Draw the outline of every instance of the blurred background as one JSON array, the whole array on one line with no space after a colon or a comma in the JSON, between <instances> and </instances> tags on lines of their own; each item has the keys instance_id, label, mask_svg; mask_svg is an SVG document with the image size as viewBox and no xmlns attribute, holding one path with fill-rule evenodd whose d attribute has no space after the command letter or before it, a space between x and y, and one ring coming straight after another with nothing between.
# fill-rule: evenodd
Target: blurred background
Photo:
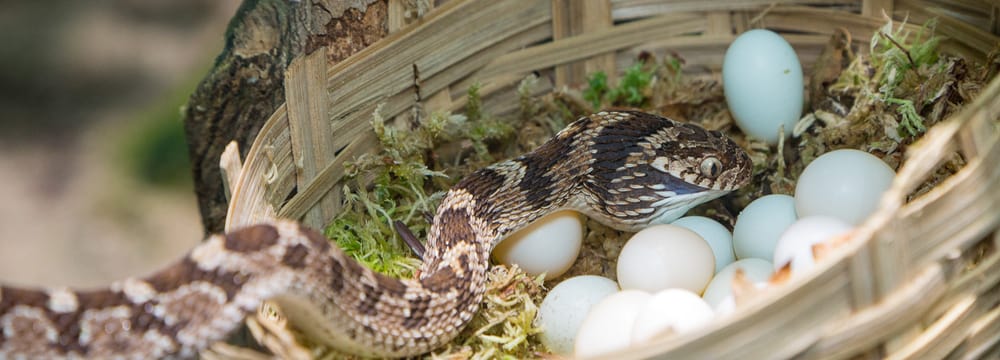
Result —
<instances>
[{"instance_id":1,"label":"blurred background","mask_svg":"<svg viewBox=\"0 0 1000 360\"><path fill-rule=\"evenodd\" d=\"M0 284L96 286L130 275L141 275L172 261L201 240L202 232L189 167L180 111L222 47L226 26L239 4L239 0L94 0L83 2L67 0L5 0L0 3Z\"/></svg>"}]
</instances>

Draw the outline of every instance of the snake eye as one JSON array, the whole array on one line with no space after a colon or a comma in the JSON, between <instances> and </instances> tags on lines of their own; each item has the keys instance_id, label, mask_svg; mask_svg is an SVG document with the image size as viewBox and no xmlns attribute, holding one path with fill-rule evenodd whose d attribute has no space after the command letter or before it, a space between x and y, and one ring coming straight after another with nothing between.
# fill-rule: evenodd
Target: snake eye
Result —
<instances>
[{"instance_id":1,"label":"snake eye","mask_svg":"<svg viewBox=\"0 0 1000 360\"><path fill-rule=\"evenodd\" d=\"M716 178L720 174L721 170L721 164L720 160L714 157L708 157L703 160L700 165L700 171L702 175L708 178Z\"/></svg>"}]
</instances>

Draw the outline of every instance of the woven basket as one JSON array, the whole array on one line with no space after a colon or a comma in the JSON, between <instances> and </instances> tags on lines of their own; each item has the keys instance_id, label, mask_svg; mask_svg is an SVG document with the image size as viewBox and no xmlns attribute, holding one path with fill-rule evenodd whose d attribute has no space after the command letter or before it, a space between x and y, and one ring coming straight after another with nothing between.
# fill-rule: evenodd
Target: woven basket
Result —
<instances>
[{"instance_id":1,"label":"woven basket","mask_svg":"<svg viewBox=\"0 0 1000 360\"><path fill-rule=\"evenodd\" d=\"M406 26L400 1L390 0L390 28L402 28L347 60L328 68L324 50L293 62L285 82L286 101L263 126L242 166L232 150L222 157L231 191L227 230L274 217L301 219L310 226L322 227L341 207L343 163L378 147L368 121L379 103L386 118L406 116L417 103L429 110L460 110L469 85L480 81L485 110L497 115L517 109L516 83L531 71L543 74L540 91L580 83L588 72L601 69L618 74L642 51L679 53L690 67L718 75L726 47L741 31L762 26L782 33L795 48L807 70L836 28L844 27L858 40L865 41L886 21L884 13L915 26L937 16L938 33L947 37L943 50L979 61L998 44L1000 5L960 0L941 1L790 1L779 5L757 0L736 1L620 0L608 1L452 0ZM633 358L660 357L707 359L882 357L897 358L973 358L997 351L1000 335L1000 237L1000 130L1000 79L994 79L973 104L929 130L923 139L909 149L889 192L881 199L880 210L859 228L860 238L838 251L813 274L766 293L741 310L696 333L673 337L615 356ZM954 150L962 153L968 165L926 194L905 200Z\"/></svg>"}]
</instances>

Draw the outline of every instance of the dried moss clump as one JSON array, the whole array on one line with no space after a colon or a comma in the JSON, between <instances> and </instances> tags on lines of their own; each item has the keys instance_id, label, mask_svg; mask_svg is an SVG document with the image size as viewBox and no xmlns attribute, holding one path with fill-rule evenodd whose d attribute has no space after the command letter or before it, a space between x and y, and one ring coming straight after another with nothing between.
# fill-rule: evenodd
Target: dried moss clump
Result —
<instances>
[{"instance_id":1,"label":"dried moss clump","mask_svg":"<svg viewBox=\"0 0 1000 360\"><path fill-rule=\"evenodd\" d=\"M480 309L460 335L444 351L430 355L434 359L519 359L536 357L543 352L540 343L528 339L542 331L533 324L540 303L544 294L542 287L543 277L530 278L515 266L510 268L498 264L489 269L487 289Z\"/></svg>"}]
</instances>

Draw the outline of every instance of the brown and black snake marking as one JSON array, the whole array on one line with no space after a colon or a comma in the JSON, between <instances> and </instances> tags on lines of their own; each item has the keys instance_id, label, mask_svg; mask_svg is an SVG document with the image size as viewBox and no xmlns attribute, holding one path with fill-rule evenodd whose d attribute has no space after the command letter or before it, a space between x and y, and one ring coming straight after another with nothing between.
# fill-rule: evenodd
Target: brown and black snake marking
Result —
<instances>
[{"instance_id":1,"label":"brown and black snake marking","mask_svg":"<svg viewBox=\"0 0 1000 360\"><path fill-rule=\"evenodd\" d=\"M229 334L267 298L278 303L293 324L314 339L346 352L364 356L397 357L425 353L450 341L472 318L484 293L490 251L503 237L549 212L563 208L575 209L617 229L635 230L651 223L672 221L692 207L744 185L750 178L751 162L736 144L718 133L641 112L601 112L578 120L531 153L473 172L449 190L438 209L428 235L426 251L419 278L399 280L375 273L351 259L318 233L290 221L274 221L211 237L179 261L149 276L118 281L107 288L85 291L62 289L39 290L0 286L0 359L67 358L188 358Z\"/></svg>"}]
</instances>

